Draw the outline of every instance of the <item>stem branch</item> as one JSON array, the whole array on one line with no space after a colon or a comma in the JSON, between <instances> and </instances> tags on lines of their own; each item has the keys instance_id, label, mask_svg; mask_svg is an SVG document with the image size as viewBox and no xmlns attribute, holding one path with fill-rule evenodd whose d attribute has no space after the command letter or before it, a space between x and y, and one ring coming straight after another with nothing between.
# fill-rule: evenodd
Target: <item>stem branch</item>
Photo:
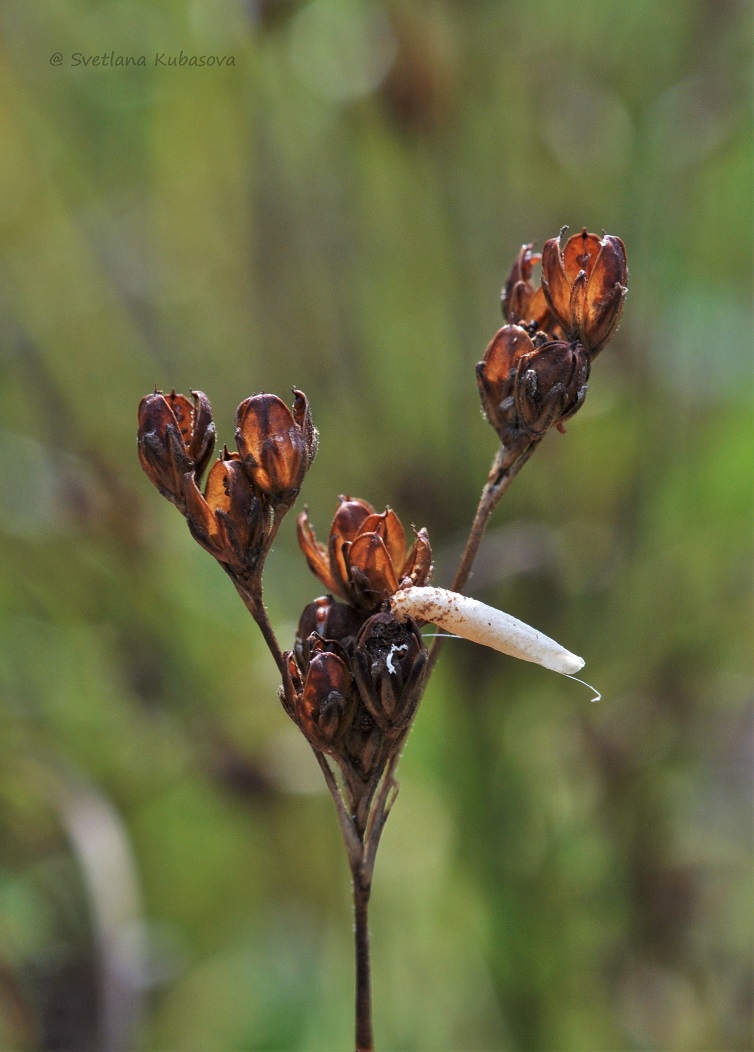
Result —
<instances>
[{"instance_id":1,"label":"stem branch","mask_svg":"<svg viewBox=\"0 0 754 1052\"><path fill-rule=\"evenodd\" d=\"M282 652L263 601L261 579L257 583L251 582L248 586L237 579L232 572L228 572L241 598L257 624L282 676L284 664Z\"/></svg>"},{"instance_id":2,"label":"stem branch","mask_svg":"<svg viewBox=\"0 0 754 1052\"><path fill-rule=\"evenodd\" d=\"M341 792L336 779L324 755L318 750L312 746L312 750L322 770L329 791L334 802L343 839L350 865L352 870L362 861L362 844L353 821L349 815Z\"/></svg>"},{"instance_id":3,"label":"stem branch","mask_svg":"<svg viewBox=\"0 0 754 1052\"><path fill-rule=\"evenodd\" d=\"M541 439L537 438L527 442L523 447L517 446L510 448L500 446L490 470L487 481L483 489L472 526L458 567L450 587L450 591L461 592L469 577L489 520L497 505L515 477L531 456ZM426 673L427 681L438 658L445 640L445 633L441 633L436 638L429 654Z\"/></svg>"}]
</instances>

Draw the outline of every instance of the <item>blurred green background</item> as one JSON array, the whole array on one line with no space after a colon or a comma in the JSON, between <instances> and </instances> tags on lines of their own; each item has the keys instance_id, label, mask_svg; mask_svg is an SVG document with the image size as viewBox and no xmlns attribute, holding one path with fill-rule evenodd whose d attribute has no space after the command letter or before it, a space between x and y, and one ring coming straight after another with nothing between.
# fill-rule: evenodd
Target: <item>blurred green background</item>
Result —
<instances>
[{"instance_id":1,"label":"blurred green background","mask_svg":"<svg viewBox=\"0 0 754 1052\"><path fill-rule=\"evenodd\" d=\"M324 535L340 492L361 496L430 531L440 585L449 581L497 441L480 415L473 368L500 322L498 292L520 243L555 236L563 223L623 236L632 276L623 326L595 367L585 408L562 435L551 433L499 508L468 589L582 653L604 700L592 706L585 687L459 641L447 645L401 762L401 793L383 839L372 905L376 1047L389 1050L732 1050L752 1048L751 358L750 8L734 0L533 0L526 4L488 0L112 0L5 0L0 11L0 559L0 1048L17 1050L321 1050L352 1048L351 914L347 865L319 769L276 701L277 672L230 583L140 472L134 443L137 400L155 387L208 392L222 441L232 443L234 407L253 391L307 391L322 441L302 497ZM267 605L286 646L302 607L321 590L298 553L291 516L267 565ZM181 54L233 56L232 66L154 66ZM143 53L145 68L103 64Z\"/></svg>"}]
</instances>

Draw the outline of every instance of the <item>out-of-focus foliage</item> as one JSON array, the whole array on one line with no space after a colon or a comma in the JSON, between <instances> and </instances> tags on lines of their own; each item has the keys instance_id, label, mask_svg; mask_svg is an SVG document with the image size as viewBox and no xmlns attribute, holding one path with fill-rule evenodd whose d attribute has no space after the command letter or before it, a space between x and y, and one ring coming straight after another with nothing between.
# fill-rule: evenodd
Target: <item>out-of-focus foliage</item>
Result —
<instances>
[{"instance_id":1,"label":"out-of-focus foliage","mask_svg":"<svg viewBox=\"0 0 754 1052\"><path fill-rule=\"evenodd\" d=\"M749 1048L752 1001L751 410L751 162L746 5L735 0L583 0L579 3L434 0L5 1L0 10L0 614L0 1047L9 1049L326 1050L350 1047L352 1019L351 917L345 856L316 765L276 701L276 670L229 582L139 472L134 440L137 399L155 387L208 391L222 441L231 442L234 407L255 390L308 393L322 444L303 496L324 532L339 493L355 493L428 529L438 556L435 581L447 584L497 441L479 413L473 368L500 322L497 293L520 243L554 236L563 222L621 235L629 251L630 291L621 330L595 367L586 404L564 437L551 433L499 509L469 588L582 653L604 700L593 706L579 685L458 641L447 645L401 763L402 791L382 843L372 907L377 1046L383 1049L700 1050ZM318 591L286 524L267 567L270 616L287 646L299 611ZM155 66L155 55L233 55L232 67ZM115 56L145 56L146 67L114 66Z\"/></svg>"}]
</instances>

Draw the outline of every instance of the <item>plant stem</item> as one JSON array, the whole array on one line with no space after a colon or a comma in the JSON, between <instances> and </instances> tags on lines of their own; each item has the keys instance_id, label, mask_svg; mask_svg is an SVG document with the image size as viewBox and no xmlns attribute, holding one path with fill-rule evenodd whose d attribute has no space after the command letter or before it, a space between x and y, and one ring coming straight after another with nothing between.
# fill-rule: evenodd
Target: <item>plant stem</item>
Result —
<instances>
[{"instance_id":1,"label":"plant stem","mask_svg":"<svg viewBox=\"0 0 754 1052\"><path fill-rule=\"evenodd\" d=\"M389 799L391 790L397 795L398 785L393 776L400 757L400 748L396 748L382 776L376 798L373 802L364 834L364 868L369 875L370 883L374 868L377 850L386 821L389 809L388 803L392 804L395 795Z\"/></svg>"},{"instance_id":2,"label":"plant stem","mask_svg":"<svg viewBox=\"0 0 754 1052\"><path fill-rule=\"evenodd\" d=\"M252 582L248 586L237 579L232 572L227 570L241 598L257 624L282 676L284 663L282 652L265 607L262 594L261 579L257 583Z\"/></svg>"},{"instance_id":3,"label":"plant stem","mask_svg":"<svg viewBox=\"0 0 754 1052\"><path fill-rule=\"evenodd\" d=\"M356 965L355 1009L355 1042L356 1052L373 1052L371 995L370 951L368 923L368 906L371 888L371 878L366 878L361 866L353 867L355 961Z\"/></svg>"},{"instance_id":4,"label":"plant stem","mask_svg":"<svg viewBox=\"0 0 754 1052\"><path fill-rule=\"evenodd\" d=\"M264 604L262 579L265 562L284 516L285 510L279 516L269 512L271 518L266 540L266 547L262 550L254 568L247 577L242 578L238 576L225 564L221 564L230 577L245 605L257 624L282 676L284 664L282 652Z\"/></svg>"},{"instance_id":5,"label":"plant stem","mask_svg":"<svg viewBox=\"0 0 754 1052\"><path fill-rule=\"evenodd\" d=\"M352 870L361 863L363 852L363 845L354 823L347 811L342 794L338 786L337 781L324 755L312 745L312 750L323 773L326 784L334 803L348 859Z\"/></svg>"},{"instance_id":6,"label":"plant stem","mask_svg":"<svg viewBox=\"0 0 754 1052\"><path fill-rule=\"evenodd\" d=\"M541 440L537 438L528 442L525 446L510 448L500 446L490 470L487 481L483 489L472 526L456 573L450 586L450 591L461 592L466 584L490 518L500 500L518 473L528 460ZM444 643L445 634L441 633L436 637L428 659L425 682L427 682Z\"/></svg>"}]
</instances>

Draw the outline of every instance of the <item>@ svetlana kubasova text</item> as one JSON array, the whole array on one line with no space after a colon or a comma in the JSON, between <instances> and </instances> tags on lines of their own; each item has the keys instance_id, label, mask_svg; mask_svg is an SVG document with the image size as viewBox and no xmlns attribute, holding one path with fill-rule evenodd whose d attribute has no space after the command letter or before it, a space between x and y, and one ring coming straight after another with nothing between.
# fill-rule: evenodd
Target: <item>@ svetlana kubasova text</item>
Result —
<instances>
[{"instance_id":1,"label":"@ svetlana kubasova text","mask_svg":"<svg viewBox=\"0 0 754 1052\"><path fill-rule=\"evenodd\" d=\"M144 68L231 67L236 65L235 55L197 54L190 54L181 50L177 53L158 51L151 55L128 55L113 51L94 54L89 54L77 51L71 54L70 65L74 67L109 67L114 68L137 67Z\"/></svg>"}]
</instances>

